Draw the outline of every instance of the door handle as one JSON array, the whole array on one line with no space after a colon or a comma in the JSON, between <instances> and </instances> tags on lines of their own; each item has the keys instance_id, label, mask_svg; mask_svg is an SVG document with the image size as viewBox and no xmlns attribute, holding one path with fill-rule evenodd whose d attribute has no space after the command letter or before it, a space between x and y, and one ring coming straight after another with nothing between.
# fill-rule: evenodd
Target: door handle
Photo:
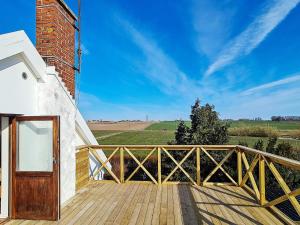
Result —
<instances>
[{"instance_id":1,"label":"door handle","mask_svg":"<svg viewBox=\"0 0 300 225\"><path fill-rule=\"evenodd\" d=\"M53 157L53 163L56 164L57 164L57 162L56 158Z\"/></svg>"}]
</instances>

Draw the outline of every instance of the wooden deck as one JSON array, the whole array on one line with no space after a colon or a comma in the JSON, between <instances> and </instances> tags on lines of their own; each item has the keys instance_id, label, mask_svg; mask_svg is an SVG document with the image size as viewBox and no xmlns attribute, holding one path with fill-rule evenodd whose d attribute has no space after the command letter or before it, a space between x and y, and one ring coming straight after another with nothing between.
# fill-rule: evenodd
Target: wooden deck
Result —
<instances>
[{"instance_id":1,"label":"wooden deck","mask_svg":"<svg viewBox=\"0 0 300 225\"><path fill-rule=\"evenodd\" d=\"M61 220L57 222L16 220L9 221L7 224L105 224L118 224L122 225L131 224L209 224L283 224L274 215L264 208L260 207L252 197L245 191L241 188L233 186L219 186L199 187L186 184L171 184L159 186L151 184L132 183L130 184L98 183L93 183L79 193L63 207Z\"/></svg>"}]
</instances>

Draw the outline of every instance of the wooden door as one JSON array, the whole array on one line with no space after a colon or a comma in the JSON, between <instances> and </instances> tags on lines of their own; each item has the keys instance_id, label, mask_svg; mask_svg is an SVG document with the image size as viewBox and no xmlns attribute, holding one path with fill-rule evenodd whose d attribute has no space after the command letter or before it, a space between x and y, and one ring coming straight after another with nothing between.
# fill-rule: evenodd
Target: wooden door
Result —
<instances>
[{"instance_id":1,"label":"wooden door","mask_svg":"<svg viewBox=\"0 0 300 225\"><path fill-rule=\"evenodd\" d=\"M31 219L58 220L60 212L59 195L59 164L60 160L59 155L59 117L53 116L18 116L13 119L12 128L12 207L11 216L15 219Z\"/></svg>"}]
</instances>

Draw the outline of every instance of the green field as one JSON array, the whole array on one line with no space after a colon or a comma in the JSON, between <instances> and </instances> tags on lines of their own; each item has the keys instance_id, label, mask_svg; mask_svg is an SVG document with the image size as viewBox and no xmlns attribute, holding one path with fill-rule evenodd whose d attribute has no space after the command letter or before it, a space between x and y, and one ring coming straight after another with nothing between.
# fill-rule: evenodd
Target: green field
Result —
<instances>
[{"instance_id":1,"label":"green field","mask_svg":"<svg viewBox=\"0 0 300 225\"><path fill-rule=\"evenodd\" d=\"M229 140L229 144L233 144L234 145L239 143L240 142L247 142L249 147L253 147L255 143L256 142L260 139L262 139L264 142L264 146L265 148L268 142L268 138L266 137L245 137L231 136ZM300 140L283 139L279 139L277 142L277 144L285 142L287 142L289 143L297 149L300 149Z\"/></svg>"},{"instance_id":2,"label":"green field","mask_svg":"<svg viewBox=\"0 0 300 225\"><path fill-rule=\"evenodd\" d=\"M129 145L130 144L135 145L139 144L144 145L166 144L170 141L174 139L174 132L172 131L150 131L146 130L144 131L126 131L116 135L105 138L101 140L98 140L99 144L106 144L110 145L114 144L118 145L125 144Z\"/></svg>"},{"instance_id":3,"label":"green field","mask_svg":"<svg viewBox=\"0 0 300 225\"><path fill-rule=\"evenodd\" d=\"M146 130L168 130L172 131L176 130L177 127L179 123L179 121L160 121L162 122L155 123L146 128ZM186 123L189 127L191 125L190 121L186 121Z\"/></svg>"},{"instance_id":4,"label":"green field","mask_svg":"<svg viewBox=\"0 0 300 225\"><path fill-rule=\"evenodd\" d=\"M300 128L300 121L282 121L278 122L274 121L231 121L227 123L229 123L231 128L238 127L262 126L267 126L276 128L279 130L299 130ZM146 128L146 130L176 130L179 121L161 121L163 122L155 123ZM190 121L186 121L186 125L190 126Z\"/></svg>"},{"instance_id":5,"label":"green field","mask_svg":"<svg viewBox=\"0 0 300 225\"><path fill-rule=\"evenodd\" d=\"M118 133L120 132L118 131L112 131L108 130L110 131L93 131L93 133L96 138L100 138L104 137Z\"/></svg>"},{"instance_id":6,"label":"green field","mask_svg":"<svg viewBox=\"0 0 300 225\"><path fill-rule=\"evenodd\" d=\"M93 132L99 143L105 145L148 145L167 144L174 139L174 133L176 129L179 122L177 121L163 121L161 122L155 123L150 126L142 131L95 131ZM276 128L280 131L294 131L300 128L300 122L284 122L262 121L232 121L230 127L238 127L261 126L271 126ZM248 143L249 147L253 147L254 143L261 138L264 142L264 146L267 144L268 138L266 137L249 137L231 136L229 140L228 144L237 144L240 142L244 142ZM287 142L289 143L297 149L300 149L300 140L292 139L285 139L279 138L278 143ZM190 125L190 121L186 121L187 125Z\"/></svg>"},{"instance_id":7,"label":"green field","mask_svg":"<svg viewBox=\"0 0 300 225\"><path fill-rule=\"evenodd\" d=\"M234 121L230 122L230 127L234 128L235 127L241 127L260 126L265 126L277 128L279 130L299 130L300 128L300 121L279 121L281 122L273 121Z\"/></svg>"},{"instance_id":8,"label":"green field","mask_svg":"<svg viewBox=\"0 0 300 225\"><path fill-rule=\"evenodd\" d=\"M144 131L128 131L124 132L99 140L98 136L96 131L94 134L98 140L99 144L108 145L147 145L166 144L170 141L174 139L174 131L159 131L161 130L151 131L146 130ZM241 137L231 136L229 140L228 144L237 144L240 142L248 142L249 147L253 147L254 143L261 138L266 146L268 138L248 137ZM285 140L279 139L277 143L288 142L292 145L298 149L300 149L300 140Z\"/></svg>"}]
</instances>

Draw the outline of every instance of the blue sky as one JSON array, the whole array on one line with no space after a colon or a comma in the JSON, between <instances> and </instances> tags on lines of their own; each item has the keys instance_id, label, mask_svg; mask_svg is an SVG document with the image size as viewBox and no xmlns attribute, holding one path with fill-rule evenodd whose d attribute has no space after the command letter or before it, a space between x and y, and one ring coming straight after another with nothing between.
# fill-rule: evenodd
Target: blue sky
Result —
<instances>
[{"instance_id":1,"label":"blue sky","mask_svg":"<svg viewBox=\"0 0 300 225\"><path fill-rule=\"evenodd\" d=\"M86 119L144 119L148 117L155 120L187 119L194 100L199 97L203 104L207 102L215 105L222 118L252 118L256 117L269 118L273 115L300 115L300 107L300 0L184 0L178 1L136 0L126 1L82 0L82 46L84 51L79 89L79 107ZM0 34L23 29L34 43L35 41L35 4L27 0L17 0L3 2L0 17ZM65 0L76 13L77 11L76 0Z\"/></svg>"}]
</instances>

